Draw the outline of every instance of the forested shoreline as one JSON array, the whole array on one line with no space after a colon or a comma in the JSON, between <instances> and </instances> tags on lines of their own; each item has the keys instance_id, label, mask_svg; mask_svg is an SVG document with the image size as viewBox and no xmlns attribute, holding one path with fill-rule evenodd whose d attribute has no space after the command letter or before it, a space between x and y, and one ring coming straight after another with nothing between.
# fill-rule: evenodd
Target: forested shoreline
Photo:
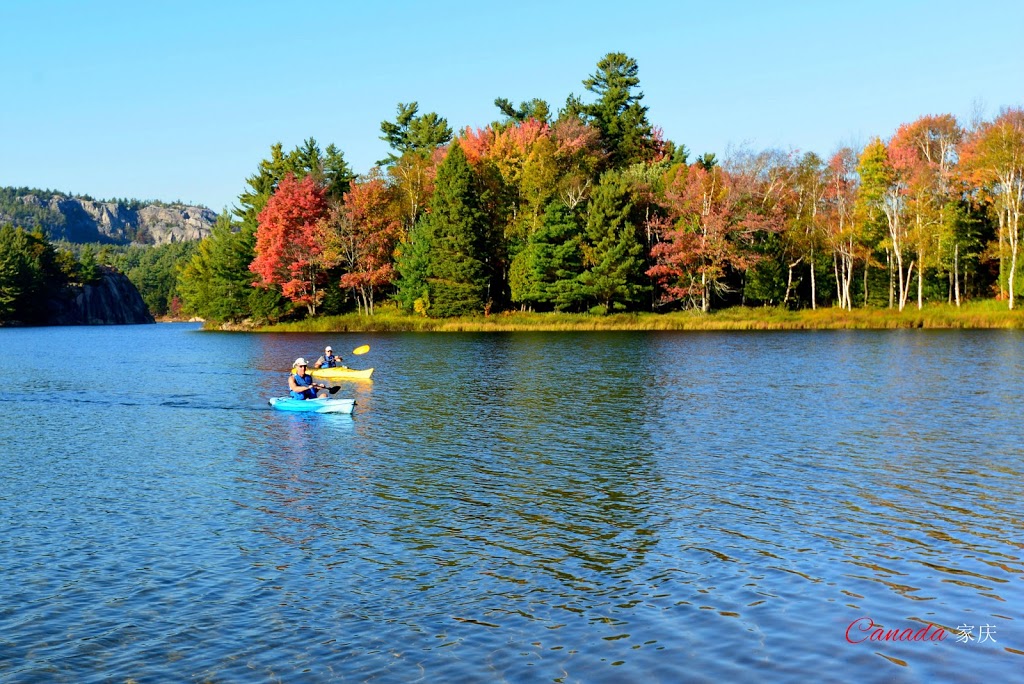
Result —
<instances>
[{"instance_id":1,"label":"forested shoreline","mask_svg":"<svg viewBox=\"0 0 1024 684\"><path fill-rule=\"evenodd\" d=\"M827 157L787 150L743 150L694 156L682 142L666 140L644 105L637 62L623 53L609 53L583 83L585 96L570 94L557 112L539 98L516 105L502 97L494 101L501 118L481 127L454 131L437 112L421 113L417 103L399 103L395 118L380 125L391 154L366 174L356 176L334 144L323 150L312 137L288 153L277 143L250 177L234 211L221 214L209 237L192 246L106 254L127 271L156 315L193 316L231 326L303 321L311 328L323 317L354 313L371 320L384 312L434 319L516 312L590 314L704 312L740 307L923 310L927 304L996 299L1009 312L1019 299L1021 215L1024 211L1024 108L1004 108L995 118L963 124L950 114L924 115L857 149L843 146Z\"/></svg>"},{"instance_id":2,"label":"forested shoreline","mask_svg":"<svg viewBox=\"0 0 1024 684\"><path fill-rule=\"evenodd\" d=\"M353 313L334 316L320 316L262 326L213 326L218 328L265 332L337 333L342 332L496 332L651 331L760 331L926 329L935 330L986 329L1024 329L1024 310L1008 310L1004 303L989 299L965 302L960 306L943 303L927 303L921 310L909 306L903 311L873 307L860 307L849 310L833 307L791 310L778 307L728 307L708 313L695 309L664 313L636 312L600 315L553 312L538 313L511 311L490 315L431 318L390 309L371 317Z\"/></svg>"}]
</instances>

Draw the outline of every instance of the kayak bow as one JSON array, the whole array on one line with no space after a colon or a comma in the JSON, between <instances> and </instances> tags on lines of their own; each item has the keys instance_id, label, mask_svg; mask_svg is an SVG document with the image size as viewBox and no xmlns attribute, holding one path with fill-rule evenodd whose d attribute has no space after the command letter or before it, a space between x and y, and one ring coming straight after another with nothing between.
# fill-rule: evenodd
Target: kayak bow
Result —
<instances>
[{"instance_id":1,"label":"kayak bow","mask_svg":"<svg viewBox=\"0 0 1024 684\"><path fill-rule=\"evenodd\" d=\"M360 370L344 367L335 367L333 368L327 368L313 369L309 371L310 375L315 379L334 380L369 379L375 368Z\"/></svg>"}]
</instances>

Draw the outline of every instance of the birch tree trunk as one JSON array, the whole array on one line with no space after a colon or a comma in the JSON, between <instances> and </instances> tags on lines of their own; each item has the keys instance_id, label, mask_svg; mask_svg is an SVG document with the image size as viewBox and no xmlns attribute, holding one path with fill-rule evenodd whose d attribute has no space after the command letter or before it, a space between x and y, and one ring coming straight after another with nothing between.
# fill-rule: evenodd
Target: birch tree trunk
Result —
<instances>
[{"instance_id":1,"label":"birch tree trunk","mask_svg":"<svg viewBox=\"0 0 1024 684\"><path fill-rule=\"evenodd\" d=\"M1015 301L1015 277L1018 259L1020 236L1020 225L1024 202L1024 177L1017 174L1008 174L1003 180L1004 192L1006 196L1006 213L1007 241L1010 247L1011 263L1008 281L1009 285L1009 309L1013 310Z\"/></svg>"},{"instance_id":2,"label":"birch tree trunk","mask_svg":"<svg viewBox=\"0 0 1024 684\"><path fill-rule=\"evenodd\" d=\"M709 295L706 272L702 272L701 276L702 292L701 308L703 312L707 313L709 306Z\"/></svg>"},{"instance_id":3,"label":"birch tree trunk","mask_svg":"<svg viewBox=\"0 0 1024 684\"><path fill-rule=\"evenodd\" d=\"M845 302L842 295L842 286L839 273L838 257L835 251L833 251L833 265L834 277L836 282L837 294L839 298L840 308L845 308Z\"/></svg>"},{"instance_id":4,"label":"birch tree trunk","mask_svg":"<svg viewBox=\"0 0 1024 684\"><path fill-rule=\"evenodd\" d=\"M812 310L816 310L816 287L815 270L814 249L812 245L810 253L810 266L811 288L811 296Z\"/></svg>"},{"instance_id":5,"label":"birch tree trunk","mask_svg":"<svg viewBox=\"0 0 1024 684\"><path fill-rule=\"evenodd\" d=\"M802 256L794 262L788 265L788 274L787 285L784 300L784 306L788 307L788 303L792 286L794 268L802 262L803 258Z\"/></svg>"},{"instance_id":6,"label":"birch tree trunk","mask_svg":"<svg viewBox=\"0 0 1024 684\"><path fill-rule=\"evenodd\" d=\"M842 259L842 276L843 280L842 287L842 300L846 309L852 311L852 301L851 292L852 280L854 276L854 265L852 237L847 245L848 249L841 255Z\"/></svg>"},{"instance_id":7,"label":"birch tree trunk","mask_svg":"<svg viewBox=\"0 0 1024 684\"><path fill-rule=\"evenodd\" d=\"M898 310L902 311L905 305L906 299L906 293L909 283L905 283L904 278L904 274L902 260L902 255L899 251L894 249L895 264L895 268L898 274Z\"/></svg>"},{"instance_id":8,"label":"birch tree trunk","mask_svg":"<svg viewBox=\"0 0 1024 684\"><path fill-rule=\"evenodd\" d=\"M894 308L895 300L895 286L894 282L895 276L893 272L892 255L890 250L886 248L886 260L889 279L889 307L890 309Z\"/></svg>"},{"instance_id":9,"label":"birch tree trunk","mask_svg":"<svg viewBox=\"0 0 1024 684\"><path fill-rule=\"evenodd\" d=\"M1006 297L1006 291L1004 287L1003 275L1005 272L1005 237L1006 233L1005 218L1005 214L1001 211L999 212L998 231L999 259L1000 268L999 269L999 290L1001 299Z\"/></svg>"},{"instance_id":10,"label":"birch tree trunk","mask_svg":"<svg viewBox=\"0 0 1024 684\"><path fill-rule=\"evenodd\" d=\"M956 242L954 252L954 293L956 306L959 308L961 304L958 261L959 257L959 244Z\"/></svg>"},{"instance_id":11,"label":"birch tree trunk","mask_svg":"<svg viewBox=\"0 0 1024 684\"><path fill-rule=\"evenodd\" d=\"M909 294L910 283L916 262L912 261L910 264L906 273L905 284L904 281L904 275L902 270L900 274L901 285L900 290L899 311L904 311Z\"/></svg>"},{"instance_id":12,"label":"birch tree trunk","mask_svg":"<svg viewBox=\"0 0 1024 684\"><path fill-rule=\"evenodd\" d=\"M1011 263L1008 281L1009 299L1009 308L1011 311L1014 307L1015 290L1014 288L1015 280L1015 273L1017 268L1018 246L1019 242L1016 233L1016 228L1015 224L1010 232L1011 237L1009 241L1011 252Z\"/></svg>"}]
</instances>

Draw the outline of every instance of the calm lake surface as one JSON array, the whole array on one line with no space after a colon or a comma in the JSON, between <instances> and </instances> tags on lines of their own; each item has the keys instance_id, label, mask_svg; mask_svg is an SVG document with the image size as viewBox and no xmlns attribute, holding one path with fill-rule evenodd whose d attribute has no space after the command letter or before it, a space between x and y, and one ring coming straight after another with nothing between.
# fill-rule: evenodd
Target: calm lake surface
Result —
<instances>
[{"instance_id":1,"label":"calm lake surface","mask_svg":"<svg viewBox=\"0 0 1024 684\"><path fill-rule=\"evenodd\" d=\"M1024 445L1024 335L1019 331L931 331L748 333L600 333L260 335L199 332L193 324L0 330L0 680L5 682L196 681L510 681L593 682L1018 681L1024 666ZM339 383L358 402L354 415L292 415L268 409L266 398L281 395L294 357L317 357L328 342L354 367L376 367L373 381ZM941 641L869 641L871 622L888 630L947 630ZM365 342L373 347L366 357L346 353Z\"/></svg>"}]
</instances>

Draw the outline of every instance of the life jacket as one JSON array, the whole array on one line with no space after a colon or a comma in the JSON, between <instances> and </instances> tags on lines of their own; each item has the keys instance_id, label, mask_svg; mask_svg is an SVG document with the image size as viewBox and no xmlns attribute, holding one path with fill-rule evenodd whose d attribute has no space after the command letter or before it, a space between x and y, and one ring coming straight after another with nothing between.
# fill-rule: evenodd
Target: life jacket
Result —
<instances>
[{"instance_id":1,"label":"life jacket","mask_svg":"<svg viewBox=\"0 0 1024 684\"><path fill-rule=\"evenodd\" d=\"M298 386L308 387L309 388L301 392L297 392L292 390L289 391L290 396L297 399L316 399L317 397L316 391L311 387L312 383L312 379L310 375L301 376L295 373L292 374L295 380L295 384Z\"/></svg>"},{"instance_id":2,"label":"life jacket","mask_svg":"<svg viewBox=\"0 0 1024 684\"><path fill-rule=\"evenodd\" d=\"M332 354L324 357L324 362L321 368L331 368L335 367L336 363L336 357Z\"/></svg>"}]
</instances>

